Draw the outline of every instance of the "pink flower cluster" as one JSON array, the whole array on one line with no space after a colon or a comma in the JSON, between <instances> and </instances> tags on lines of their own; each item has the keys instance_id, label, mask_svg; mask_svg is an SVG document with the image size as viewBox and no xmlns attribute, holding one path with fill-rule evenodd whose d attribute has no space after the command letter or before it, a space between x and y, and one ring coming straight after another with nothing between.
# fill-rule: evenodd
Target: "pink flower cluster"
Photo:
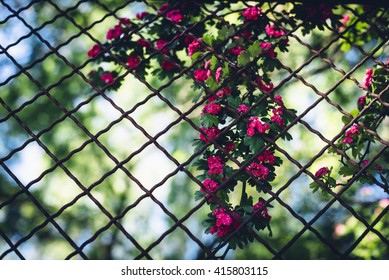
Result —
<instances>
[{"instance_id":1,"label":"pink flower cluster","mask_svg":"<svg viewBox=\"0 0 389 280\"><path fill-rule=\"evenodd\" d=\"M358 103L359 107L363 108L366 104L366 95L363 96L359 98L358 99Z\"/></svg>"},{"instance_id":2,"label":"pink flower cluster","mask_svg":"<svg viewBox=\"0 0 389 280\"><path fill-rule=\"evenodd\" d=\"M149 13L145 11L144 11L140 13L138 13L136 14L136 18L140 20L143 20Z\"/></svg>"},{"instance_id":3,"label":"pink flower cluster","mask_svg":"<svg viewBox=\"0 0 389 280\"><path fill-rule=\"evenodd\" d=\"M201 47L201 45L199 41L198 40L194 40L188 45L187 50L189 56L193 56L194 53L198 51Z\"/></svg>"},{"instance_id":4,"label":"pink flower cluster","mask_svg":"<svg viewBox=\"0 0 389 280\"><path fill-rule=\"evenodd\" d=\"M261 179L266 180L269 173L269 169L261 163L254 162L247 166L246 170L256 177Z\"/></svg>"},{"instance_id":5,"label":"pink flower cluster","mask_svg":"<svg viewBox=\"0 0 389 280\"><path fill-rule=\"evenodd\" d=\"M173 70L175 67L176 69L176 65L169 61L168 60L164 60L161 64L161 68L166 70L169 71Z\"/></svg>"},{"instance_id":6,"label":"pink flower cluster","mask_svg":"<svg viewBox=\"0 0 389 280\"><path fill-rule=\"evenodd\" d=\"M101 80L106 84L112 84L114 82L114 78L112 73L108 73L101 75Z\"/></svg>"},{"instance_id":7,"label":"pink flower cluster","mask_svg":"<svg viewBox=\"0 0 389 280\"><path fill-rule=\"evenodd\" d=\"M373 70L372 68L368 68L366 71L364 79L362 83L363 89L366 90L367 90L370 85L371 85L373 78Z\"/></svg>"},{"instance_id":8,"label":"pink flower cluster","mask_svg":"<svg viewBox=\"0 0 389 280\"><path fill-rule=\"evenodd\" d=\"M254 162L249 165L246 169L248 171L253 175L258 178L265 180L266 180L269 173L269 168L262 164L265 164L274 165L276 158L273 153L269 150L265 150L262 155L258 156L257 158L258 162Z\"/></svg>"},{"instance_id":9,"label":"pink flower cluster","mask_svg":"<svg viewBox=\"0 0 389 280\"><path fill-rule=\"evenodd\" d=\"M208 79L211 75L211 71L206 69L195 69L194 74L195 79L199 82L203 82Z\"/></svg>"},{"instance_id":10,"label":"pink flower cluster","mask_svg":"<svg viewBox=\"0 0 389 280\"><path fill-rule=\"evenodd\" d=\"M210 138L213 139L217 137L220 132L220 131L217 127L203 128L202 126L201 130ZM203 134L204 133L200 133L200 140L206 143L210 143L211 141L206 138Z\"/></svg>"},{"instance_id":11,"label":"pink flower cluster","mask_svg":"<svg viewBox=\"0 0 389 280\"><path fill-rule=\"evenodd\" d=\"M260 7L256 7L252 6L245 9L242 14L246 19L247 20L258 20L258 16L261 15L262 11Z\"/></svg>"},{"instance_id":12,"label":"pink flower cluster","mask_svg":"<svg viewBox=\"0 0 389 280\"><path fill-rule=\"evenodd\" d=\"M221 83L220 82L222 78L222 67L218 67L216 70L215 76L215 80L217 83Z\"/></svg>"},{"instance_id":13,"label":"pink flower cluster","mask_svg":"<svg viewBox=\"0 0 389 280\"><path fill-rule=\"evenodd\" d=\"M212 215L216 218L216 222L214 226L210 228L210 232L211 234L215 234L216 233L218 237L220 237L224 236L230 232L231 231L239 227L239 221L240 217L238 213L234 212L231 213L231 215L226 212L228 211L224 208L218 208L220 209L215 209L212 213ZM233 217L230 216L232 215Z\"/></svg>"},{"instance_id":14,"label":"pink flower cluster","mask_svg":"<svg viewBox=\"0 0 389 280\"><path fill-rule=\"evenodd\" d=\"M212 193L216 191L219 186L218 182L215 181L209 178L207 178L202 182L204 183L202 183L205 189ZM199 191L205 192L201 187L201 190Z\"/></svg>"},{"instance_id":15,"label":"pink flower cluster","mask_svg":"<svg viewBox=\"0 0 389 280\"><path fill-rule=\"evenodd\" d=\"M100 46L97 44L95 44L87 53L87 54L89 57L94 58L99 54L101 50L100 51Z\"/></svg>"},{"instance_id":16,"label":"pink flower cluster","mask_svg":"<svg viewBox=\"0 0 389 280\"><path fill-rule=\"evenodd\" d=\"M268 93L269 92L271 92L273 90L274 86L272 82L270 82L266 84L263 82L261 77L258 77L256 81L258 85L258 86L260 89L261 90Z\"/></svg>"},{"instance_id":17,"label":"pink flower cluster","mask_svg":"<svg viewBox=\"0 0 389 280\"><path fill-rule=\"evenodd\" d=\"M223 173L223 168L224 164L222 160L219 156L211 156L207 158L208 168L208 174L212 175L213 174L217 175Z\"/></svg>"},{"instance_id":18,"label":"pink flower cluster","mask_svg":"<svg viewBox=\"0 0 389 280\"><path fill-rule=\"evenodd\" d=\"M219 98L223 98L223 97L231 94L231 89L229 88L223 88L222 90L217 92L216 95Z\"/></svg>"},{"instance_id":19,"label":"pink flower cluster","mask_svg":"<svg viewBox=\"0 0 389 280\"><path fill-rule=\"evenodd\" d=\"M272 44L269 42L262 42L261 41L260 46L262 49L263 54L266 56L274 58L275 56L274 48Z\"/></svg>"},{"instance_id":20,"label":"pink flower cluster","mask_svg":"<svg viewBox=\"0 0 389 280\"><path fill-rule=\"evenodd\" d=\"M171 20L175 23L177 24L182 21L184 17L183 16L180 11L181 10L175 9L170 11L169 10L166 14L166 17Z\"/></svg>"},{"instance_id":21,"label":"pink flower cluster","mask_svg":"<svg viewBox=\"0 0 389 280\"><path fill-rule=\"evenodd\" d=\"M321 177L329 173L329 169L327 167L323 167L321 168L315 173L315 177Z\"/></svg>"},{"instance_id":22,"label":"pink flower cluster","mask_svg":"<svg viewBox=\"0 0 389 280\"><path fill-rule=\"evenodd\" d=\"M203 109L203 114L207 114L206 113L213 115L217 115L222 109L221 105L216 103L209 103L211 104L206 104Z\"/></svg>"},{"instance_id":23,"label":"pink flower cluster","mask_svg":"<svg viewBox=\"0 0 389 280\"><path fill-rule=\"evenodd\" d=\"M248 106L244 104L240 104L238 107L237 111L239 112L237 113L246 113L249 109L249 107Z\"/></svg>"},{"instance_id":24,"label":"pink flower cluster","mask_svg":"<svg viewBox=\"0 0 389 280\"><path fill-rule=\"evenodd\" d=\"M140 59L139 56L135 55L130 55L132 56L129 56L127 60L127 64L130 68L134 68L135 67L140 63Z\"/></svg>"},{"instance_id":25,"label":"pink flower cluster","mask_svg":"<svg viewBox=\"0 0 389 280\"><path fill-rule=\"evenodd\" d=\"M157 40L156 44L158 49L162 51L161 52L164 54L167 54L169 51L169 49L165 47L168 43L167 41L160 39L158 40Z\"/></svg>"},{"instance_id":26,"label":"pink flower cluster","mask_svg":"<svg viewBox=\"0 0 389 280\"><path fill-rule=\"evenodd\" d=\"M268 210L265 206L261 211L256 214L259 217L263 217L268 221L270 221L272 217L268 214ZM255 212L257 211L264 206L265 203L263 201L259 200L253 207L253 211Z\"/></svg>"},{"instance_id":27,"label":"pink flower cluster","mask_svg":"<svg viewBox=\"0 0 389 280\"><path fill-rule=\"evenodd\" d=\"M264 124L260 121L258 116L252 116L254 117L250 117L249 121L250 121L247 131L247 135L251 137L252 136L254 135L257 130L260 133L264 133L270 129L270 128L269 124L266 123Z\"/></svg>"},{"instance_id":28,"label":"pink flower cluster","mask_svg":"<svg viewBox=\"0 0 389 280\"><path fill-rule=\"evenodd\" d=\"M261 155L257 157L258 161L263 163L267 163L271 165L274 165L276 159L273 153L269 150L265 150L262 155Z\"/></svg>"},{"instance_id":29,"label":"pink flower cluster","mask_svg":"<svg viewBox=\"0 0 389 280\"><path fill-rule=\"evenodd\" d=\"M356 124L354 124L351 128L346 131L345 137L342 141L342 143L346 143L349 144L353 142L354 141L353 138L354 135L359 135L360 133L358 129L358 125Z\"/></svg>"},{"instance_id":30,"label":"pink flower cluster","mask_svg":"<svg viewBox=\"0 0 389 280\"><path fill-rule=\"evenodd\" d=\"M266 24L265 31L266 33L269 37L274 38L278 38L284 36L285 36L285 32L282 30L276 30L274 25L272 25L268 24L267 26Z\"/></svg>"},{"instance_id":31,"label":"pink flower cluster","mask_svg":"<svg viewBox=\"0 0 389 280\"><path fill-rule=\"evenodd\" d=\"M282 107L278 107L272 110L273 115L271 117L270 121L277 124L282 128L285 124L285 123L281 116L283 115L283 111Z\"/></svg>"},{"instance_id":32,"label":"pink flower cluster","mask_svg":"<svg viewBox=\"0 0 389 280\"><path fill-rule=\"evenodd\" d=\"M236 56L240 55L243 50L244 49L240 46L236 46L238 47L233 47L229 49L229 52L234 55L238 55Z\"/></svg>"},{"instance_id":33,"label":"pink flower cluster","mask_svg":"<svg viewBox=\"0 0 389 280\"><path fill-rule=\"evenodd\" d=\"M108 30L106 37L107 40L112 40L117 38L120 37L120 36L123 32L123 30L120 24L120 23L113 27L115 28L113 28Z\"/></svg>"},{"instance_id":34,"label":"pink flower cluster","mask_svg":"<svg viewBox=\"0 0 389 280\"><path fill-rule=\"evenodd\" d=\"M347 23L348 21L349 23L350 18L349 16L345 14L342 19L341 22L342 25L339 27L339 32L342 32L344 29Z\"/></svg>"}]
</instances>

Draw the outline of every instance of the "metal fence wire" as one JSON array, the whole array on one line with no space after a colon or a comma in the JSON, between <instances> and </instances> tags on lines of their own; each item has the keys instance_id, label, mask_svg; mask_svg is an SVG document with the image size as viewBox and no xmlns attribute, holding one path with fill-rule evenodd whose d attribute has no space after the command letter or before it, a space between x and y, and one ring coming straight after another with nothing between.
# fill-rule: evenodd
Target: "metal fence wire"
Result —
<instances>
[{"instance_id":1,"label":"metal fence wire","mask_svg":"<svg viewBox=\"0 0 389 280\"><path fill-rule=\"evenodd\" d=\"M364 181L367 169L379 163L386 169L388 141L387 118L383 117L377 130L366 129L371 141L366 152L370 157L368 162L350 176L339 176L336 187L314 192L309 188L309 183L320 180L313 174L321 166L332 165L334 175L340 167L340 156L329 153L349 127L341 122L357 105L357 100L364 92L360 85L367 68L376 65L387 71L388 17L385 5L337 4L335 13L347 14L350 21L337 29L324 20L323 30L316 29L306 35L302 30L307 22L297 22L294 28L284 27L289 41L289 53L278 53L274 59L281 68L272 76L275 92L281 95L287 107L296 109L291 120L274 140L268 142L284 162L276 169L277 179L272 183L273 188L261 194L271 215L272 237L265 231L255 231L253 243L241 249L232 250L227 240L220 240L214 235L204 233L205 227L202 222L210 211L206 199L195 200L194 193L203 187L194 163L214 141L203 143L203 149L196 150L192 145L202 131L199 121L209 88L204 85L192 88L194 68L210 59L205 55L194 63L188 62L166 77L129 70L120 73L121 87L115 90L104 84L100 85L89 75L99 67L87 54L92 45L104 43L106 32L122 18L134 18L144 10L156 16L138 25L131 35L150 40L144 30L151 30L163 13L158 12L163 4L158 1L116 1L106 0L54 1L0 0L0 138L0 259L249 259L253 258L274 259L389 259L388 187L377 174ZM287 16L296 3L281 1L230 1L227 8L219 9L224 1L192 1L200 12L197 21L185 27L178 20L175 27L181 32L167 44L174 45L197 28L218 21L221 26L230 27L245 8L255 5L262 6L263 13L275 22ZM239 172L224 180L232 180L251 163L242 163L240 158L231 158ZM388 91L387 85L379 95L383 108L389 107L384 97ZM245 68L236 68L232 79L245 76ZM150 64L154 55L167 55L155 46L150 55ZM120 58L112 56L112 63L119 67L123 65ZM216 47L210 52L222 59ZM225 134L235 126L226 124ZM344 152L342 161L352 161ZM285 134L293 136L293 140L285 140ZM356 34L362 30L364 35L359 39ZM375 17L368 14L376 10ZM194 98L203 91L201 98ZM234 201L240 197L230 197Z\"/></svg>"}]
</instances>

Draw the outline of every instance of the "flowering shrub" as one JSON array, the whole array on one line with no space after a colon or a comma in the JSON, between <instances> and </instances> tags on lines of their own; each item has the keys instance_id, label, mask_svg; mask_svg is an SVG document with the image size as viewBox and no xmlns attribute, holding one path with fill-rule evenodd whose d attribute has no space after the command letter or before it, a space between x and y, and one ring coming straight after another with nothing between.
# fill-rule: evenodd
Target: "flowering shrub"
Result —
<instances>
[{"instance_id":1,"label":"flowering shrub","mask_svg":"<svg viewBox=\"0 0 389 280\"><path fill-rule=\"evenodd\" d=\"M192 66L188 74L193 80L193 89L205 92L204 96L199 95L194 102L202 106L198 139L194 140L195 152L200 154L194 165L200 174L196 177L201 184L195 195L196 200L204 200L212 209L204 223L206 231L229 243L230 248L242 247L254 240L255 231L267 229L271 232L269 210L271 206L262 196L271 191L277 174L276 169L283 163L273 144L279 138L291 140L291 136L285 129L294 119L295 110L285 107L282 97L276 93L278 87L271 81L272 73L282 68L277 59L278 52L288 52L288 34L287 25L295 25L294 21L303 18L305 34L317 26L320 30L329 18L337 29L346 25L347 21L333 14L331 7L324 4L319 8L298 4L284 20L277 22L269 17L265 8L257 6L246 6L240 12L238 21L233 25L221 18L208 22L198 21L202 9L189 2L179 3L170 0L154 12L141 12L133 19L121 19L107 34L107 43L94 45L86 54L98 63L109 62L119 65L119 69L108 73L101 67L90 73L90 77L97 85L115 90L120 86L120 74L124 71L129 71L144 79L148 71L161 79L173 77L186 67L189 59ZM364 129L376 130L378 116L373 115L383 108L371 93L377 93L382 87L374 83L380 80L369 70L361 87L368 92L365 97L358 100L358 106L371 109L362 110L363 115L352 111L351 116L360 116L359 122L349 117L342 119L349 127L337 145L337 149L347 152L350 148L361 160L366 158L359 149L364 142L372 141ZM316 172L311 188L315 191L321 187L336 187L336 181L330 176L333 170L324 167ZM230 200L230 195L240 193L240 201L234 206ZM205 1L214 3L219 10L228 7L228 3ZM343 169L338 172L345 175L349 174ZM218 29L216 33L209 31L214 27ZM364 126L360 127L359 123L364 121ZM143 25L141 34L138 30Z\"/></svg>"}]
</instances>

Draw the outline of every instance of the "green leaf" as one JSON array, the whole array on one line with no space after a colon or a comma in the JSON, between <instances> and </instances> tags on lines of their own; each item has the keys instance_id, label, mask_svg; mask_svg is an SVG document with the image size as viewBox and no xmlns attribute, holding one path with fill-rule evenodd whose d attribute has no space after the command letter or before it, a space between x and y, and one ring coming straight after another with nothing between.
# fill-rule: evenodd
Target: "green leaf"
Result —
<instances>
[{"instance_id":1,"label":"green leaf","mask_svg":"<svg viewBox=\"0 0 389 280\"><path fill-rule=\"evenodd\" d=\"M206 194L205 193L200 191L196 191L195 194L195 199L196 201L200 200L204 198Z\"/></svg>"},{"instance_id":2,"label":"green leaf","mask_svg":"<svg viewBox=\"0 0 389 280\"><path fill-rule=\"evenodd\" d=\"M250 55L246 52L241 52L241 53L238 57L238 64L239 66L243 66L247 65L250 61Z\"/></svg>"},{"instance_id":3,"label":"green leaf","mask_svg":"<svg viewBox=\"0 0 389 280\"><path fill-rule=\"evenodd\" d=\"M332 187L336 187L336 180L334 178L330 177L328 177L328 184Z\"/></svg>"},{"instance_id":4,"label":"green leaf","mask_svg":"<svg viewBox=\"0 0 389 280\"><path fill-rule=\"evenodd\" d=\"M339 174L345 176L349 176L354 174L358 171L356 167L349 165L344 165L346 166L342 166L339 170Z\"/></svg>"},{"instance_id":5,"label":"green leaf","mask_svg":"<svg viewBox=\"0 0 389 280\"><path fill-rule=\"evenodd\" d=\"M346 125L350 123L351 119L350 118L346 116L342 116L341 121L342 119L342 122Z\"/></svg>"},{"instance_id":6,"label":"green leaf","mask_svg":"<svg viewBox=\"0 0 389 280\"><path fill-rule=\"evenodd\" d=\"M248 49L248 52L251 58L255 58L259 56L262 52L262 47L261 49L259 41L255 41Z\"/></svg>"},{"instance_id":7,"label":"green leaf","mask_svg":"<svg viewBox=\"0 0 389 280\"><path fill-rule=\"evenodd\" d=\"M351 111L350 113L355 119L356 115L357 117L360 112L359 110L355 109Z\"/></svg>"},{"instance_id":8,"label":"green leaf","mask_svg":"<svg viewBox=\"0 0 389 280\"><path fill-rule=\"evenodd\" d=\"M249 148L252 153L256 153L260 151L263 148L264 144L264 140L260 137L259 137L251 136L253 137L247 136L244 139L244 144L248 146L249 146Z\"/></svg>"},{"instance_id":9,"label":"green leaf","mask_svg":"<svg viewBox=\"0 0 389 280\"><path fill-rule=\"evenodd\" d=\"M214 54L211 58L210 69L213 70L217 68L215 67L217 67L219 63L217 58Z\"/></svg>"},{"instance_id":10,"label":"green leaf","mask_svg":"<svg viewBox=\"0 0 389 280\"><path fill-rule=\"evenodd\" d=\"M238 107L241 103L241 99L238 95L238 97L234 97L230 95L231 96L228 96L227 100L230 106L234 108L234 109L238 108Z\"/></svg>"},{"instance_id":11,"label":"green leaf","mask_svg":"<svg viewBox=\"0 0 389 280\"><path fill-rule=\"evenodd\" d=\"M320 187L320 185L318 183L314 182L313 182L309 185L310 190L311 188L314 194Z\"/></svg>"},{"instance_id":12,"label":"green leaf","mask_svg":"<svg viewBox=\"0 0 389 280\"><path fill-rule=\"evenodd\" d=\"M210 127L216 126L220 123L219 122L218 118L214 115L208 114L204 114L202 117L202 122L203 126L207 128Z\"/></svg>"},{"instance_id":13,"label":"green leaf","mask_svg":"<svg viewBox=\"0 0 389 280\"><path fill-rule=\"evenodd\" d=\"M228 27L224 25L220 31L219 30L218 37L219 39L224 40L230 37L235 34L235 29L233 27L227 28Z\"/></svg>"},{"instance_id":14,"label":"green leaf","mask_svg":"<svg viewBox=\"0 0 389 280\"><path fill-rule=\"evenodd\" d=\"M206 85L212 90L216 90L218 87L219 86L218 83L216 83L215 79L213 77L209 77L205 82Z\"/></svg>"},{"instance_id":15,"label":"green leaf","mask_svg":"<svg viewBox=\"0 0 389 280\"><path fill-rule=\"evenodd\" d=\"M212 47L213 45L213 41L215 40L215 36L212 33L208 32L204 34L203 37L203 42Z\"/></svg>"},{"instance_id":16,"label":"green leaf","mask_svg":"<svg viewBox=\"0 0 389 280\"><path fill-rule=\"evenodd\" d=\"M229 76L229 67L228 62L224 62L224 65L222 71L222 77L224 78L228 76Z\"/></svg>"}]
</instances>

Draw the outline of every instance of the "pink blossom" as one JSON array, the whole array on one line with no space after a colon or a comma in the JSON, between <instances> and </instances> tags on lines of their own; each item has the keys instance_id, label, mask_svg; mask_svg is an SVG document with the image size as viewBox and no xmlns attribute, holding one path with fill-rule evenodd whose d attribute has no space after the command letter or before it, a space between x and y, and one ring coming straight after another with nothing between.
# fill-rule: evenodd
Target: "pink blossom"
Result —
<instances>
[{"instance_id":1,"label":"pink blossom","mask_svg":"<svg viewBox=\"0 0 389 280\"><path fill-rule=\"evenodd\" d=\"M201 45L199 41L195 40L193 40L188 46L187 51L189 56L191 56L197 51L201 48Z\"/></svg>"},{"instance_id":2,"label":"pink blossom","mask_svg":"<svg viewBox=\"0 0 389 280\"><path fill-rule=\"evenodd\" d=\"M244 104L240 104L238 107L238 113L246 113L249 109L249 107L248 106Z\"/></svg>"},{"instance_id":3,"label":"pink blossom","mask_svg":"<svg viewBox=\"0 0 389 280\"><path fill-rule=\"evenodd\" d=\"M228 143L225 147L225 148L227 151L231 151L231 150L235 149L235 147L234 143Z\"/></svg>"},{"instance_id":4,"label":"pink blossom","mask_svg":"<svg viewBox=\"0 0 389 280\"><path fill-rule=\"evenodd\" d=\"M222 90L216 93L216 96L219 98L221 98L227 95L230 95L231 93L231 89L227 88L223 88Z\"/></svg>"},{"instance_id":5,"label":"pink blossom","mask_svg":"<svg viewBox=\"0 0 389 280\"><path fill-rule=\"evenodd\" d=\"M339 27L339 32L342 32L347 23L350 19L351 18L347 15L344 15L341 21L342 26Z\"/></svg>"},{"instance_id":6,"label":"pink blossom","mask_svg":"<svg viewBox=\"0 0 389 280\"><path fill-rule=\"evenodd\" d=\"M164 3L158 11L161 12L163 12L167 10L169 6L169 4L168 3Z\"/></svg>"},{"instance_id":7,"label":"pink blossom","mask_svg":"<svg viewBox=\"0 0 389 280\"><path fill-rule=\"evenodd\" d=\"M259 213L255 214L259 217L263 217L268 221L270 221L272 217L268 214L268 210L265 206L264 208L263 207L265 203L263 201L259 200L253 207L253 211L256 212L261 208L262 208L263 208Z\"/></svg>"},{"instance_id":8,"label":"pink blossom","mask_svg":"<svg viewBox=\"0 0 389 280\"><path fill-rule=\"evenodd\" d=\"M119 24L128 25L132 24L131 23L130 19L126 18L120 18L119 20Z\"/></svg>"},{"instance_id":9,"label":"pink blossom","mask_svg":"<svg viewBox=\"0 0 389 280\"><path fill-rule=\"evenodd\" d=\"M280 95L276 95L275 98L276 103L279 103L277 104L283 105L284 104L283 101L282 97Z\"/></svg>"},{"instance_id":10,"label":"pink blossom","mask_svg":"<svg viewBox=\"0 0 389 280\"><path fill-rule=\"evenodd\" d=\"M206 69L209 69L211 66L211 60L207 60L204 65L205 70Z\"/></svg>"},{"instance_id":11,"label":"pink blossom","mask_svg":"<svg viewBox=\"0 0 389 280\"><path fill-rule=\"evenodd\" d=\"M181 21L183 20L183 16L178 9L173 9L175 10L172 10L166 13L166 17L173 21L173 22L177 24Z\"/></svg>"},{"instance_id":12,"label":"pink blossom","mask_svg":"<svg viewBox=\"0 0 389 280\"><path fill-rule=\"evenodd\" d=\"M383 208L386 208L389 204L389 198L383 198L385 199L381 199L379 202L379 206Z\"/></svg>"},{"instance_id":13,"label":"pink blossom","mask_svg":"<svg viewBox=\"0 0 389 280\"><path fill-rule=\"evenodd\" d=\"M259 119L258 116L254 116L249 119L250 123L248 127L247 132L248 136L252 136L255 134L255 130L256 130L260 133L264 133L268 130L270 129L269 123L268 125L267 123L263 124Z\"/></svg>"},{"instance_id":14,"label":"pink blossom","mask_svg":"<svg viewBox=\"0 0 389 280\"><path fill-rule=\"evenodd\" d=\"M315 177L321 177L327 174L328 172L329 174L329 169L327 167L323 167L321 168L315 173Z\"/></svg>"},{"instance_id":15,"label":"pink blossom","mask_svg":"<svg viewBox=\"0 0 389 280\"><path fill-rule=\"evenodd\" d=\"M222 67L219 67L216 69L215 78L216 83L220 83L222 76Z\"/></svg>"},{"instance_id":16,"label":"pink blossom","mask_svg":"<svg viewBox=\"0 0 389 280\"><path fill-rule=\"evenodd\" d=\"M266 180L269 173L269 169L263 165L259 163L253 162L246 168L246 170L256 177L261 179Z\"/></svg>"},{"instance_id":17,"label":"pink blossom","mask_svg":"<svg viewBox=\"0 0 389 280\"><path fill-rule=\"evenodd\" d=\"M282 114L283 116L283 111L282 107L278 107L278 108L272 110L273 115L272 116L270 120L272 122L278 124L281 128L285 125L284 121L281 116Z\"/></svg>"},{"instance_id":18,"label":"pink blossom","mask_svg":"<svg viewBox=\"0 0 389 280\"><path fill-rule=\"evenodd\" d=\"M104 74L101 76L101 80L105 83L108 84L112 84L114 82L114 78L112 73L108 73Z\"/></svg>"},{"instance_id":19,"label":"pink blossom","mask_svg":"<svg viewBox=\"0 0 389 280\"><path fill-rule=\"evenodd\" d=\"M231 231L238 228L240 224L239 221L240 217L238 213L234 212L231 212L231 214L228 214L226 209L224 208L218 208L220 209L215 209L212 213L212 214L216 219L215 226L214 226L210 228L210 232L211 234L215 234L216 233L218 237L220 237L224 236L230 232Z\"/></svg>"},{"instance_id":20,"label":"pink blossom","mask_svg":"<svg viewBox=\"0 0 389 280\"><path fill-rule=\"evenodd\" d=\"M233 47L229 49L229 52L234 55L238 55L236 56L240 55L243 50L244 49L240 46L236 46L238 47Z\"/></svg>"},{"instance_id":21,"label":"pink blossom","mask_svg":"<svg viewBox=\"0 0 389 280\"><path fill-rule=\"evenodd\" d=\"M371 85L373 78L373 70L372 68L368 68L366 71L364 81L363 79L362 85L364 90L367 90L370 85Z\"/></svg>"},{"instance_id":22,"label":"pink blossom","mask_svg":"<svg viewBox=\"0 0 389 280\"><path fill-rule=\"evenodd\" d=\"M218 156L211 156L207 158L208 168L208 174L213 175L211 174L216 174L216 175L224 173L223 172L223 168L224 164L220 157Z\"/></svg>"},{"instance_id":23,"label":"pink blossom","mask_svg":"<svg viewBox=\"0 0 389 280\"><path fill-rule=\"evenodd\" d=\"M206 143L210 143L211 141L204 136L203 134L204 132L209 138L213 139L217 137L220 132L220 130L216 127L205 128L201 127L201 129L203 133L200 133L200 140Z\"/></svg>"},{"instance_id":24,"label":"pink blossom","mask_svg":"<svg viewBox=\"0 0 389 280\"><path fill-rule=\"evenodd\" d=\"M131 55L128 59L127 61L127 65L131 68L135 68L140 62L140 58L136 55Z\"/></svg>"},{"instance_id":25,"label":"pink blossom","mask_svg":"<svg viewBox=\"0 0 389 280\"><path fill-rule=\"evenodd\" d=\"M107 40L112 40L116 38L120 37L120 36L123 32L122 27L119 25L117 25L113 28L108 30L106 37Z\"/></svg>"},{"instance_id":26,"label":"pink blossom","mask_svg":"<svg viewBox=\"0 0 389 280\"><path fill-rule=\"evenodd\" d=\"M143 20L149 13L145 11L144 11L140 13L138 13L136 14L136 18L140 20Z\"/></svg>"},{"instance_id":27,"label":"pink blossom","mask_svg":"<svg viewBox=\"0 0 389 280\"><path fill-rule=\"evenodd\" d=\"M381 174L383 171L383 169L381 165L380 164L376 164L375 167L377 170L377 172Z\"/></svg>"},{"instance_id":28,"label":"pink blossom","mask_svg":"<svg viewBox=\"0 0 389 280\"><path fill-rule=\"evenodd\" d=\"M194 76L197 81L199 82L203 82L208 79L211 75L211 71L210 70L202 69L196 69L194 72Z\"/></svg>"},{"instance_id":29,"label":"pink blossom","mask_svg":"<svg viewBox=\"0 0 389 280\"><path fill-rule=\"evenodd\" d=\"M172 69L176 68L176 65L173 63L167 60L164 60L161 64L161 68L166 70L169 71L174 70Z\"/></svg>"},{"instance_id":30,"label":"pink blossom","mask_svg":"<svg viewBox=\"0 0 389 280\"><path fill-rule=\"evenodd\" d=\"M363 108L366 104L366 95L363 96L359 98L358 99L358 103L359 107Z\"/></svg>"},{"instance_id":31,"label":"pink blossom","mask_svg":"<svg viewBox=\"0 0 389 280\"><path fill-rule=\"evenodd\" d=\"M273 46L270 42L262 42L261 41L260 46L262 49L263 54L270 57L274 58L275 56L275 54Z\"/></svg>"},{"instance_id":32,"label":"pink blossom","mask_svg":"<svg viewBox=\"0 0 389 280\"><path fill-rule=\"evenodd\" d=\"M285 35L285 32L282 30L275 30L275 26L270 24L265 27L265 31L269 37L273 38L277 38L281 37Z\"/></svg>"},{"instance_id":33,"label":"pink blossom","mask_svg":"<svg viewBox=\"0 0 389 280\"><path fill-rule=\"evenodd\" d=\"M137 44L138 45L139 45L143 47L150 47L150 43L145 40L141 38L136 42Z\"/></svg>"},{"instance_id":34,"label":"pink blossom","mask_svg":"<svg viewBox=\"0 0 389 280\"><path fill-rule=\"evenodd\" d=\"M256 81L258 85L258 86L260 89L261 90L268 93L269 92L271 92L273 90L274 86L272 82L270 82L266 84L263 82L261 77L258 77Z\"/></svg>"},{"instance_id":35,"label":"pink blossom","mask_svg":"<svg viewBox=\"0 0 389 280\"><path fill-rule=\"evenodd\" d=\"M94 58L99 54L101 50L99 45L97 44L95 44L87 53L88 56L92 58Z\"/></svg>"},{"instance_id":36,"label":"pink blossom","mask_svg":"<svg viewBox=\"0 0 389 280\"><path fill-rule=\"evenodd\" d=\"M257 20L259 15L263 12L262 11L260 7L256 7L253 6L246 8L244 12L242 14L246 19L247 20Z\"/></svg>"},{"instance_id":37,"label":"pink blossom","mask_svg":"<svg viewBox=\"0 0 389 280\"><path fill-rule=\"evenodd\" d=\"M217 115L222 109L222 108L219 104L215 103L209 103L211 104L206 104L203 109L203 114L206 113L213 115Z\"/></svg>"},{"instance_id":38,"label":"pink blossom","mask_svg":"<svg viewBox=\"0 0 389 280\"><path fill-rule=\"evenodd\" d=\"M215 181L209 178L207 178L203 181L202 185L203 183L204 188L210 192L215 192L219 186L218 182ZM202 192L205 192L203 191L205 190L201 189Z\"/></svg>"},{"instance_id":39,"label":"pink blossom","mask_svg":"<svg viewBox=\"0 0 389 280\"><path fill-rule=\"evenodd\" d=\"M260 43L260 47L261 47L263 51L267 51L271 49L273 46L270 42L262 42Z\"/></svg>"},{"instance_id":40,"label":"pink blossom","mask_svg":"<svg viewBox=\"0 0 389 280\"><path fill-rule=\"evenodd\" d=\"M362 164L366 166L367 164L368 166L369 162L368 160L364 160L363 159Z\"/></svg>"},{"instance_id":41,"label":"pink blossom","mask_svg":"<svg viewBox=\"0 0 389 280\"><path fill-rule=\"evenodd\" d=\"M262 155L258 156L257 158L259 162L263 163L267 163L271 165L274 165L276 159L274 155L271 151L267 150L265 150Z\"/></svg>"},{"instance_id":42,"label":"pink blossom","mask_svg":"<svg viewBox=\"0 0 389 280\"><path fill-rule=\"evenodd\" d=\"M165 48L165 47L168 43L167 41L160 39L158 40L157 40L156 44L158 49L162 51L161 52L164 54L167 54L169 52L168 48Z\"/></svg>"}]
</instances>

